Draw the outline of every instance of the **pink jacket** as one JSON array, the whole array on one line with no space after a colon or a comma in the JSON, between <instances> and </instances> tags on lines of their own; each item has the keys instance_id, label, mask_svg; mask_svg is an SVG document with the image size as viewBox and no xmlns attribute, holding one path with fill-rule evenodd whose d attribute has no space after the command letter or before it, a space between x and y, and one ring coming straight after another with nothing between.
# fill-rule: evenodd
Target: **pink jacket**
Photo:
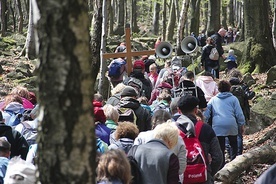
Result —
<instances>
[{"instance_id":1,"label":"pink jacket","mask_svg":"<svg viewBox=\"0 0 276 184\"><path fill-rule=\"evenodd\" d=\"M195 82L197 86L201 88L205 95L205 98L207 102L214 96L219 92L217 86L217 84L211 76L200 76L196 78L196 82Z\"/></svg>"}]
</instances>

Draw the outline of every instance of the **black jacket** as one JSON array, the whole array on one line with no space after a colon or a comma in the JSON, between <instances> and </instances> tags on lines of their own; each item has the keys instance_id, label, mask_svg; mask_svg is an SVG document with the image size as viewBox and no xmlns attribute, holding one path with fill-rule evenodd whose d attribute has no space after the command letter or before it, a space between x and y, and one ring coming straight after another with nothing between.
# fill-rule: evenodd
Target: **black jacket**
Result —
<instances>
[{"instance_id":1,"label":"black jacket","mask_svg":"<svg viewBox=\"0 0 276 184\"><path fill-rule=\"evenodd\" d=\"M220 57L223 55L224 51L222 45L223 41L224 43L224 39L225 38L221 37L221 35L216 32L216 33L211 36L211 39L212 37L215 42L216 46L216 47L218 51Z\"/></svg>"},{"instance_id":2,"label":"black jacket","mask_svg":"<svg viewBox=\"0 0 276 184\"><path fill-rule=\"evenodd\" d=\"M3 124L5 123L0 123L0 137L5 136L10 144L11 144L11 154L10 156L11 158L15 156L21 156L21 158L25 160L29 149L29 146L25 138L17 131L13 129L11 128L13 127Z\"/></svg>"},{"instance_id":3,"label":"black jacket","mask_svg":"<svg viewBox=\"0 0 276 184\"><path fill-rule=\"evenodd\" d=\"M121 99L120 103L120 107L129 108L133 110L137 118L136 123L140 132L143 131L151 130L151 115L148 110L144 109L136 99L129 97L125 97Z\"/></svg>"},{"instance_id":4,"label":"black jacket","mask_svg":"<svg viewBox=\"0 0 276 184\"><path fill-rule=\"evenodd\" d=\"M196 96L198 97L200 101L199 106L200 109L208 107L207 106L207 102L205 98L204 93L200 87L196 86L197 90L197 95L195 89L195 84L191 81L187 80L183 80L180 84L181 85L179 85L182 90L184 93L183 95L189 94L194 96L198 95Z\"/></svg>"},{"instance_id":5,"label":"black jacket","mask_svg":"<svg viewBox=\"0 0 276 184\"><path fill-rule=\"evenodd\" d=\"M206 68L208 66L213 68L217 66L218 66L218 62L210 59L209 56L212 49L213 48L215 47L212 45L205 45L203 48L203 49L201 57L201 66L204 66Z\"/></svg>"}]
</instances>

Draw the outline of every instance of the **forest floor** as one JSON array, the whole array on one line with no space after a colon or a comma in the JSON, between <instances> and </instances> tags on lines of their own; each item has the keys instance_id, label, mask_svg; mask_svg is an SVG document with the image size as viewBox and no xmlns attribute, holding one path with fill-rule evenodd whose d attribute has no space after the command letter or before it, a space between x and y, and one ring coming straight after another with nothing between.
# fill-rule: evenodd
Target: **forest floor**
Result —
<instances>
[{"instance_id":1,"label":"forest floor","mask_svg":"<svg viewBox=\"0 0 276 184\"><path fill-rule=\"evenodd\" d=\"M0 65L2 65L3 70L0 74L0 98L3 98L5 93L6 95L12 87L16 85L16 83L8 78L7 76L10 72L14 71L18 63L21 62L25 63L30 65L33 70L34 68L32 62L28 60L23 57L19 58L17 58L14 56L0 56ZM259 164L253 165L247 170L241 173L240 177L239 177L235 183L244 184L253 184L256 179L260 176L260 174L264 172L272 163L270 164ZM266 78L266 74L254 74L253 77L256 81L256 85L260 85L265 84ZM265 132L260 132L257 134L244 135L244 141L252 140L260 138L264 136ZM258 93L265 95L271 94L276 91L276 89L269 89L269 93L268 94L267 89L261 89ZM244 151L245 153L249 150L256 145L254 145L251 147L247 147ZM271 140L266 140L269 141Z\"/></svg>"}]
</instances>

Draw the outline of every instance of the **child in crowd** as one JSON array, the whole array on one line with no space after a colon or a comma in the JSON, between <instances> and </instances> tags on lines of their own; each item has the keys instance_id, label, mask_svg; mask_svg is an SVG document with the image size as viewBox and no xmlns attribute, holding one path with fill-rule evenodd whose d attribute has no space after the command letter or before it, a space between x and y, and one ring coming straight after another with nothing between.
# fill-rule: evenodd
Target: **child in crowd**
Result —
<instances>
[{"instance_id":1,"label":"child in crowd","mask_svg":"<svg viewBox=\"0 0 276 184\"><path fill-rule=\"evenodd\" d=\"M227 67L228 73L231 69L236 68L237 68L237 59L235 55L234 54L234 50L230 49L228 53L228 55L225 61L223 62L227 63Z\"/></svg>"}]
</instances>

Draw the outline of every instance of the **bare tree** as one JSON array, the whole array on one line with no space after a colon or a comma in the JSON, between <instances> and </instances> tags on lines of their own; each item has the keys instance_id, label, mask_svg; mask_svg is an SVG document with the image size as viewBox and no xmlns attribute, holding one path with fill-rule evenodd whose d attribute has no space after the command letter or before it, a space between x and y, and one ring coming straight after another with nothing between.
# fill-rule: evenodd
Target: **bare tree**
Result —
<instances>
[{"instance_id":1,"label":"bare tree","mask_svg":"<svg viewBox=\"0 0 276 184\"><path fill-rule=\"evenodd\" d=\"M274 47L276 50L276 0L274 0L273 3L274 5L273 18L272 32L273 42Z\"/></svg>"},{"instance_id":2,"label":"bare tree","mask_svg":"<svg viewBox=\"0 0 276 184\"><path fill-rule=\"evenodd\" d=\"M167 28L166 33L166 40L171 41L173 41L174 30L176 22L176 13L175 8L176 10L174 0L171 0L170 6L171 4L170 11L170 15Z\"/></svg>"},{"instance_id":3,"label":"bare tree","mask_svg":"<svg viewBox=\"0 0 276 184\"><path fill-rule=\"evenodd\" d=\"M235 0L229 0L228 7L228 24L232 26L235 26L234 21L234 15L235 17L234 8L234 3L233 5L234 1Z\"/></svg>"},{"instance_id":4,"label":"bare tree","mask_svg":"<svg viewBox=\"0 0 276 184\"><path fill-rule=\"evenodd\" d=\"M214 32L219 30L221 25L220 24L220 0L209 0L208 10L209 12L207 27L207 31L210 32Z\"/></svg>"},{"instance_id":5,"label":"bare tree","mask_svg":"<svg viewBox=\"0 0 276 184\"><path fill-rule=\"evenodd\" d=\"M117 11L118 15L117 26L114 31L114 34L122 35L124 34L125 20L125 0L119 0L118 9L118 13Z\"/></svg>"},{"instance_id":6,"label":"bare tree","mask_svg":"<svg viewBox=\"0 0 276 184\"><path fill-rule=\"evenodd\" d=\"M7 7L7 0L1 0L1 7L0 5L1 9L1 35L4 36L6 35L7 27L7 10L8 12Z\"/></svg>"},{"instance_id":7,"label":"bare tree","mask_svg":"<svg viewBox=\"0 0 276 184\"><path fill-rule=\"evenodd\" d=\"M159 21L160 17L159 13L160 13L161 4L157 1L155 1L154 4L153 19L152 27L153 33L153 34L158 35L159 33Z\"/></svg>"},{"instance_id":8,"label":"bare tree","mask_svg":"<svg viewBox=\"0 0 276 184\"><path fill-rule=\"evenodd\" d=\"M40 183L44 184L53 183L65 184L72 183L95 183L95 165L96 145L94 137L94 124L91 111L92 107L91 101L93 93L92 87L95 79L92 79L91 56L89 32L90 21L88 15L88 6L86 1L80 0L71 1L69 0L49 0L45 1L39 0L38 5L41 15L38 26L39 40L40 43L39 52L40 65L38 69L38 81L40 113L42 119L38 142L38 166Z\"/></svg>"},{"instance_id":9,"label":"bare tree","mask_svg":"<svg viewBox=\"0 0 276 184\"><path fill-rule=\"evenodd\" d=\"M18 19L19 19L18 24L18 31L19 33L23 33L23 14L22 10L21 1L20 0L16 0L16 4L19 16Z\"/></svg>"},{"instance_id":10,"label":"bare tree","mask_svg":"<svg viewBox=\"0 0 276 184\"><path fill-rule=\"evenodd\" d=\"M100 57L100 66L99 77L99 81L98 90L101 95L103 95L103 98L106 100L109 94L109 89L110 85L108 80L106 76L105 76L107 69L107 64L106 60L102 57ZM107 6L106 6L110 0L103 0L102 3L102 29L101 34L102 32L101 45L101 55L106 52L106 48L107 30L107 25L108 19L107 10Z\"/></svg>"},{"instance_id":11,"label":"bare tree","mask_svg":"<svg viewBox=\"0 0 276 184\"><path fill-rule=\"evenodd\" d=\"M35 41L36 43L36 38L34 26L35 16L35 11L34 13L36 3L33 3L37 0L30 0L29 3L29 19L27 35L26 41L24 47L19 55L19 57L23 55L25 52L25 56L28 60L30 58L32 59L36 57L37 56L36 52Z\"/></svg>"},{"instance_id":12,"label":"bare tree","mask_svg":"<svg viewBox=\"0 0 276 184\"><path fill-rule=\"evenodd\" d=\"M195 0L191 1L191 9L190 7L191 14L190 23L191 21L190 26L190 33L193 32L194 32L196 36L197 35L199 34L199 27L200 11L200 4L201 0Z\"/></svg>"},{"instance_id":13,"label":"bare tree","mask_svg":"<svg viewBox=\"0 0 276 184\"><path fill-rule=\"evenodd\" d=\"M177 54L182 53L181 48L181 42L183 38L185 25L187 20L187 15L189 7L190 0L183 0L181 12L180 11L180 16L177 29L177 37L176 35L177 39L176 41L177 49Z\"/></svg>"}]
</instances>

